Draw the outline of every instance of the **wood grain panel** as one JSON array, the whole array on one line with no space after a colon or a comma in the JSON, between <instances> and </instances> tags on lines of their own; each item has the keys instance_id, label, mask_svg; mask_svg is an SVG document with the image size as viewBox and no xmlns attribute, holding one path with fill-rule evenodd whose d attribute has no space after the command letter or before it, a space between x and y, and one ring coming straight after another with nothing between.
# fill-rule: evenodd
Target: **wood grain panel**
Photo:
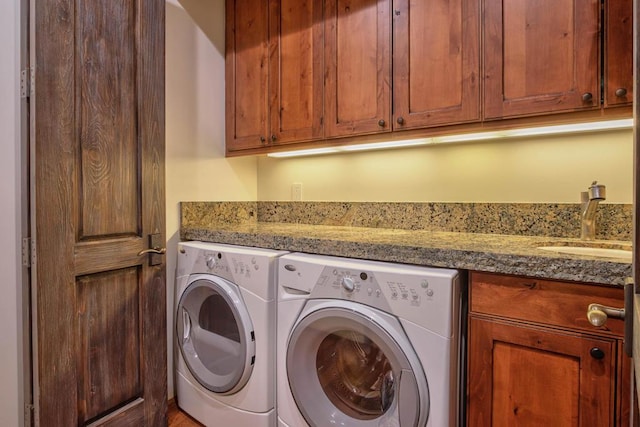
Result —
<instances>
[{"instance_id":1,"label":"wood grain panel","mask_svg":"<svg viewBox=\"0 0 640 427\"><path fill-rule=\"evenodd\" d=\"M497 341L493 350L494 369L493 378L493 400L492 411L494 415L494 425L506 426L515 425L523 426L528 425L533 426L550 425L567 426L578 425L579 413L580 359L571 356L553 352L547 352ZM545 376L540 376L539 372L545 372Z\"/></svg>"},{"instance_id":2,"label":"wood grain panel","mask_svg":"<svg viewBox=\"0 0 640 427\"><path fill-rule=\"evenodd\" d=\"M595 327L589 323L586 316L589 303L597 303L614 307L623 307L624 293L622 288L600 286L521 277L488 273L472 272L470 276L470 312L484 314L531 322L581 330L588 332L622 337L624 332L624 320L610 318L603 327Z\"/></svg>"},{"instance_id":3,"label":"wood grain panel","mask_svg":"<svg viewBox=\"0 0 640 427\"><path fill-rule=\"evenodd\" d=\"M377 118L377 90L371 90L377 87L377 38L378 25L370 25L377 22L376 4L366 0L338 0L336 11L336 18L338 23L336 61L339 68L337 75L337 122L348 122L363 118L372 119Z\"/></svg>"},{"instance_id":4,"label":"wood grain panel","mask_svg":"<svg viewBox=\"0 0 640 427\"><path fill-rule=\"evenodd\" d=\"M85 275L95 273L109 269L120 269L145 262L146 258L138 256L137 253L144 249L147 249L146 239L136 238L128 238L124 239L119 239L95 241L84 242L75 246L75 269L77 275Z\"/></svg>"},{"instance_id":5,"label":"wood grain panel","mask_svg":"<svg viewBox=\"0 0 640 427\"><path fill-rule=\"evenodd\" d=\"M327 0L325 4L325 65L326 69L325 104L325 136L330 137L390 131L390 78L391 74L390 39L390 4L388 0Z\"/></svg>"},{"instance_id":6,"label":"wood grain panel","mask_svg":"<svg viewBox=\"0 0 640 427\"><path fill-rule=\"evenodd\" d=\"M480 54L479 11L479 2L475 0L438 0L422 1L396 0L394 4L393 23L393 84L394 130L458 123L479 120L480 114L479 58Z\"/></svg>"},{"instance_id":7,"label":"wood grain panel","mask_svg":"<svg viewBox=\"0 0 640 427\"><path fill-rule=\"evenodd\" d=\"M626 105L632 103L633 97L633 2L629 0L605 1L606 14L605 35L605 92L605 106ZM617 89L624 89L625 95L616 94Z\"/></svg>"},{"instance_id":8,"label":"wood grain panel","mask_svg":"<svg viewBox=\"0 0 640 427\"><path fill-rule=\"evenodd\" d=\"M600 6L598 0L544 0L535 2L524 0L486 0L484 8L484 118L497 118L541 114L547 114L551 112L598 108L600 104L599 24ZM590 98L583 100L584 94L591 94Z\"/></svg>"},{"instance_id":9,"label":"wood grain panel","mask_svg":"<svg viewBox=\"0 0 640 427\"><path fill-rule=\"evenodd\" d=\"M145 416L144 399L139 398L100 419L87 425L87 427L107 427L140 426L145 425Z\"/></svg>"},{"instance_id":10,"label":"wood grain panel","mask_svg":"<svg viewBox=\"0 0 640 427\"><path fill-rule=\"evenodd\" d=\"M613 426L614 414L612 398L615 386L616 344L614 340L600 339L582 335L472 317L469 321L469 356L468 411L468 426L480 427L489 426L499 427L522 426ZM590 356L590 350L597 347L605 354L601 360Z\"/></svg>"},{"instance_id":11,"label":"wood grain panel","mask_svg":"<svg viewBox=\"0 0 640 427\"><path fill-rule=\"evenodd\" d=\"M141 168L142 233L145 238L152 234L160 234L160 242L166 242L165 167L165 0L146 0L139 3L139 49L137 59L140 94L137 102L138 114L140 118L140 141L142 157ZM163 426L167 424L167 383L166 282L166 262L151 267L145 262L142 266L141 278L143 283L140 294L142 315L142 344L140 350L144 356L143 365L144 417L146 426Z\"/></svg>"},{"instance_id":12,"label":"wood grain panel","mask_svg":"<svg viewBox=\"0 0 640 427\"><path fill-rule=\"evenodd\" d=\"M279 144L291 141L299 142L323 137L322 119L323 115L323 4L322 0L314 0L303 2L296 0L270 0L270 34L271 48L269 65L270 87L270 125L271 133L274 137L271 142Z\"/></svg>"},{"instance_id":13,"label":"wood grain panel","mask_svg":"<svg viewBox=\"0 0 640 427\"><path fill-rule=\"evenodd\" d=\"M137 95L136 78L135 13L136 3L129 0L100 0L96 1L78 1L76 39L78 44L77 67L78 71L77 106L80 153L81 222L79 231L81 240L106 235L136 235L140 234L139 209L139 164L136 104ZM111 25L115 21L118 25Z\"/></svg>"},{"instance_id":14,"label":"wood grain panel","mask_svg":"<svg viewBox=\"0 0 640 427\"><path fill-rule=\"evenodd\" d=\"M79 420L85 422L110 411L123 402L131 401L141 396L142 389L141 380L140 293L139 286L140 280L138 268L129 268L99 274L79 277L77 284L78 288L77 310L78 314L79 370Z\"/></svg>"},{"instance_id":15,"label":"wood grain panel","mask_svg":"<svg viewBox=\"0 0 640 427\"><path fill-rule=\"evenodd\" d=\"M559 93L575 85L576 70L573 58L573 50L576 43L574 30L576 26L572 0L550 0L534 1L519 0L503 2L504 33L510 36L505 38L503 43L504 61L504 69L510 71L504 75L504 98L508 100L552 93ZM546 43L553 43L552 48Z\"/></svg>"},{"instance_id":16,"label":"wood grain panel","mask_svg":"<svg viewBox=\"0 0 640 427\"><path fill-rule=\"evenodd\" d=\"M34 357L37 361L34 371L34 388L41 397L35 402L42 417L52 426L76 426L77 381L75 352L75 311L68 309L75 299L75 282L73 252L66 249L74 246L76 239L75 217L77 212L76 197L78 193L74 178L75 164L77 153L74 101L74 0L57 0L48 7L42 6L35 15L35 27L46 35L37 39L36 56L36 96L34 100L35 118L35 173L35 233L37 240L36 286L33 295L36 311L34 315L34 339L38 341L34 348ZM69 403L73 404L73 410L69 410Z\"/></svg>"},{"instance_id":17,"label":"wood grain panel","mask_svg":"<svg viewBox=\"0 0 640 427\"><path fill-rule=\"evenodd\" d=\"M412 77L409 90L410 94L428 93L429 96L412 96L409 103L410 111L417 111L459 105L462 101L462 88L460 84L463 80L462 71L462 48L463 44L462 35L462 6L461 2L437 1L428 2L417 2L412 6L409 39L423 41L419 43L411 43L409 54L412 59L409 72ZM445 105L441 104L441 100L446 100Z\"/></svg>"},{"instance_id":18,"label":"wood grain panel","mask_svg":"<svg viewBox=\"0 0 640 427\"><path fill-rule=\"evenodd\" d=\"M259 146L267 141L268 133L268 47L269 43L268 24L268 1L260 0L243 1L227 0L226 5L226 139L228 150Z\"/></svg>"}]
</instances>

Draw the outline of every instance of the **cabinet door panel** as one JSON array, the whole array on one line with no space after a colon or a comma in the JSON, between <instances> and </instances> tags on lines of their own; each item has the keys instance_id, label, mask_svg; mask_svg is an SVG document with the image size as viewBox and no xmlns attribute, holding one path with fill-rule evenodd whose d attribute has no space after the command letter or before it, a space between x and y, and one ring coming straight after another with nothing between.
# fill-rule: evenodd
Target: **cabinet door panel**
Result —
<instances>
[{"instance_id":1,"label":"cabinet door panel","mask_svg":"<svg viewBox=\"0 0 640 427\"><path fill-rule=\"evenodd\" d=\"M605 106L613 106L631 104L633 87L633 27L632 23L633 13L633 2L628 0L611 0L606 2L606 35L605 58Z\"/></svg>"},{"instance_id":2,"label":"cabinet door panel","mask_svg":"<svg viewBox=\"0 0 640 427\"><path fill-rule=\"evenodd\" d=\"M270 9L271 23L270 31L272 44L270 59L270 126L273 137L272 142L279 143L296 142L322 138L323 78L323 43L322 0L315 0L304 2L297 0L272 0Z\"/></svg>"},{"instance_id":3,"label":"cabinet door panel","mask_svg":"<svg viewBox=\"0 0 640 427\"><path fill-rule=\"evenodd\" d=\"M326 75L325 98L325 135L329 137L353 135L389 131L390 107L390 5L389 0L327 0L325 4L325 53Z\"/></svg>"},{"instance_id":4,"label":"cabinet door panel","mask_svg":"<svg viewBox=\"0 0 640 427\"><path fill-rule=\"evenodd\" d=\"M268 42L268 3L261 0L226 0L226 7L226 109L226 145L227 151L259 147L266 143L268 132Z\"/></svg>"},{"instance_id":5,"label":"cabinet door panel","mask_svg":"<svg viewBox=\"0 0 640 427\"><path fill-rule=\"evenodd\" d=\"M569 333L471 317L469 321L468 410L468 426L475 426L585 426L612 426L614 416L612 401L615 391L615 368L617 359L615 340L601 339ZM602 359L592 357L591 352L595 348L602 352Z\"/></svg>"},{"instance_id":6,"label":"cabinet door panel","mask_svg":"<svg viewBox=\"0 0 640 427\"><path fill-rule=\"evenodd\" d=\"M599 107L600 100L599 59L599 2L595 0L540 0L535 2L526 0L487 0L485 4L485 93L484 102L485 118L495 118L594 108Z\"/></svg>"},{"instance_id":7,"label":"cabinet door panel","mask_svg":"<svg viewBox=\"0 0 640 427\"><path fill-rule=\"evenodd\" d=\"M395 0L393 10L394 54L393 58L394 76L393 81L394 129L406 129L479 120L479 39L479 4L477 0L431 0L427 1L405 0Z\"/></svg>"}]
</instances>

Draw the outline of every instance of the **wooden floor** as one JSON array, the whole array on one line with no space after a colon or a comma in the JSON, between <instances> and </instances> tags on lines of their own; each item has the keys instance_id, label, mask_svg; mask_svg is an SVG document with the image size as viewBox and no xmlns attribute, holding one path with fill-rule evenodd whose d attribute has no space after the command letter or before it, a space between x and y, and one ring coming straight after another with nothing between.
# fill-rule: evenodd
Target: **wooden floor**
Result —
<instances>
[{"instance_id":1,"label":"wooden floor","mask_svg":"<svg viewBox=\"0 0 640 427\"><path fill-rule=\"evenodd\" d=\"M170 399L168 407L168 427L203 427L203 425L198 422L182 411L177 407L175 399Z\"/></svg>"}]
</instances>

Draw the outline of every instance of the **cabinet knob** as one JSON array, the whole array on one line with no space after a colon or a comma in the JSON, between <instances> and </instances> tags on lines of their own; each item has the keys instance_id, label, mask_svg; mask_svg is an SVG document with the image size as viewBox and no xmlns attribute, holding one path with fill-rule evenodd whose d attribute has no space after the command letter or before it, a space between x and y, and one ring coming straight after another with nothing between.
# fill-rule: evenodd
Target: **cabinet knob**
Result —
<instances>
[{"instance_id":1,"label":"cabinet knob","mask_svg":"<svg viewBox=\"0 0 640 427\"><path fill-rule=\"evenodd\" d=\"M590 349L590 355L595 359L600 360L604 358L605 356L605 354L603 350L597 347L594 347Z\"/></svg>"},{"instance_id":2,"label":"cabinet knob","mask_svg":"<svg viewBox=\"0 0 640 427\"><path fill-rule=\"evenodd\" d=\"M404 118L400 116L400 117L397 118L397 122L399 125L403 125L405 123Z\"/></svg>"},{"instance_id":3,"label":"cabinet knob","mask_svg":"<svg viewBox=\"0 0 640 427\"><path fill-rule=\"evenodd\" d=\"M261 143L265 143L266 139L264 136L260 136L260 141Z\"/></svg>"},{"instance_id":4,"label":"cabinet knob","mask_svg":"<svg viewBox=\"0 0 640 427\"><path fill-rule=\"evenodd\" d=\"M625 88L619 88L615 91L615 95L618 97L623 97L627 95L627 89Z\"/></svg>"},{"instance_id":5,"label":"cabinet knob","mask_svg":"<svg viewBox=\"0 0 640 427\"><path fill-rule=\"evenodd\" d=\"M593 95L591 93L587 92L582 95L582 99L584 102L588 102L592 100L593 99Z\"/></svg>"},{"instance_id":6,"label":"cabinet knob","mask_svg":"<svg viewBox=\"0 0 640 427\"><path fill-rule=\"evenodd\" d=\"M378 124L380 127L384 127L386 123L384 119L380 119L378 122Z\"/></svg>"},{"instance_id":7,"label":"cabinet knob","mask_svg":"<svg viewBox=\"0 0 640 427\"><path fill-rule=\"evenodd\" d=\"M274 142L277 140L277 136L274 134L272 134L271 137L271 141Z\"/></svg>"}]
</instances>

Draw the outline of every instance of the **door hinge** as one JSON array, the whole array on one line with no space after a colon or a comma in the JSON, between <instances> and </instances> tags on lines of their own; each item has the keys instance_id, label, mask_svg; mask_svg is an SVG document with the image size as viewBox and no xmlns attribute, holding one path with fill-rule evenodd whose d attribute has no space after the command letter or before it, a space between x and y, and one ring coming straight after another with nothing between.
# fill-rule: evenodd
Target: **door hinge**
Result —
<instances>
[{"instance_id":1,"label":"door hinge","mask_svg":"<svg viewBox=\"0 0 640 427\"><path fill-rule=\"evenodd\" d=\"M22 239L22 265L25 267L30 267L36 263L35 240L27 237Z\"/></svg>"},{"instance_id":2,"label":"door hinge","mask_svg":"<svg viewBox=\"0 0 640 427\"><path fill-rule=\"evenodd\" d=\"M20 95L22 99L29 98L34 94L35 90L35 76L33 67L29 67L22 70L20 76Z\"/></svg>"},{"instance_id":3,"label":"door hinge","mask_svg":"<svg viewBox=\"0 0 640 427\"><path fill-rule=\"evenodd\" d=\"M34 405L29 403L24 405L24 415L25 427L29 427L34 425Z\"/></svg>"}]
</instances>

